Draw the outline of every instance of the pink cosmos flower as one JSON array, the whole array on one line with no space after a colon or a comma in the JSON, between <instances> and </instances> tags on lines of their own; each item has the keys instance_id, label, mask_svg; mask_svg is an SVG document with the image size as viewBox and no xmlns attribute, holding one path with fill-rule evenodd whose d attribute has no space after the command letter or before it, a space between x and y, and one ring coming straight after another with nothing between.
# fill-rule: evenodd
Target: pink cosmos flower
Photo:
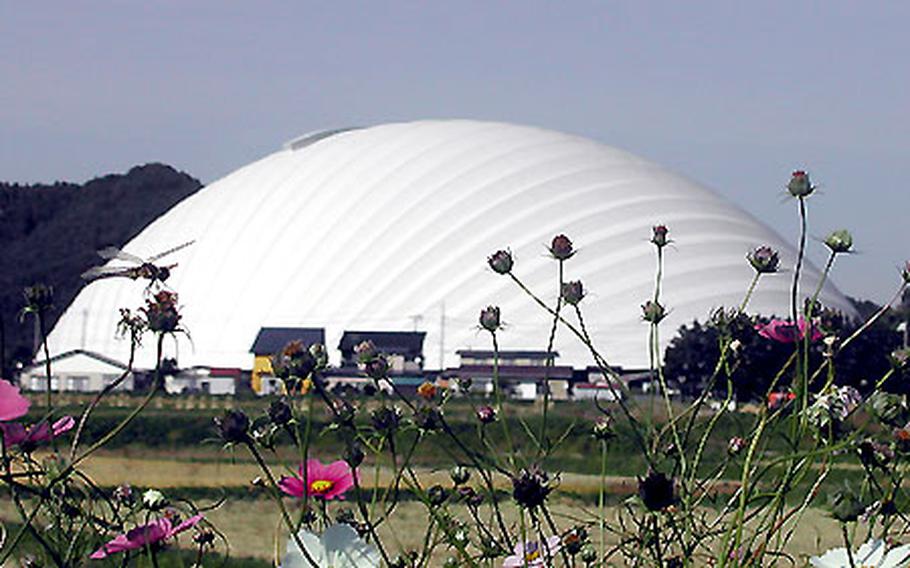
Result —
<instances>
[{"instance_id":1,"label":"pink cosmos flower","mask_svg":"<svg viewBox=\"0 0 910 568\"><path fill-rule=\"evenodd\" d=\"M193 516L174 526L170 518L165 516L153 522L136 527L127 532L116 537L91 554L90 559L103 559L115 553L138 549L172 538L195 525L203 518L202 514Z\"/></svg>"},{"instance_id":2,"label":"pink cosmos flower","mask_svg":"<svg viewBox=\"0 0 910 568\"><path fill-rule=\"evenodd\" d=\"M804 338L806 333L807 324L805 318L799 317L797 327L790 320L772 319L768 324L756 324L755 328L761 336L781 343L793 343ZM814 323L811 327L811 341L815 341L823 337L823 334Z\"/></svg>"},{"instance_id":3,"label":"pink cosmos flower","mask_svg":"<svg viewBox=\"0 0 910 568\"><path fill-rule=\"evenodd\" d=\"M30 401L25 397L20 394L20 389L5 380L0 379L0 421L5 421L14 420L26 414L30 405Z\"/></svg>"},{"instance_id":4,"label":"pink cosmos flower","mask_svg":"<svg viewBox=\"0 0 910 568\"><path fill-rule=\"evenodd\" d=\"M523 543L516 543L514 550L514 554L506 558L503 564L503 568L543 567L552 565L552 560L559 551L561 547L561 540L559 536L552 536L547 538L543 546L537 541L530 541Z\"/></svg>"},{"instance_id":5,"label":"pink cosmos flower","mask_svg":"<svg viewBox=\"0 0 910 568\"><path fill-rule=\"evenodd\" d=\"M793 400L795 400L796 396L793 392L773 392L768 395L767 406L769 410L775 410L779 408L784 404Z\"/></svg>"},{"instance_id":6,"label":"pink cosmos flower","mask_svg":"<svg viewBox=\"0 0 910 568\"><path fill-rule=\"evenodd\" d=\"M27 427L20 423L0 424L0 428L7 448L15 446L26 447L33 447L40 443L47 442L72 429L75 425L75 420L70 416L65 416L49 426L46 421Z\"/></svg>"},{"instance_id":7,"label":"pink cosmos flower","mask_svg":"<svg viewBox=\"0 0 910 568\"><path fill-rule=\"evenodd\" d=\"M324 465L317 459L308 459L305 465L301 464L299 468L299 476L283 476L279 482L279 486L286 494L300 498L305 495L330 500L335 498L344 499L344 493L354 485L354 473L346 462L340 460ZM304 483L304 473L306 473L306 487Z\"/></svg>"}]
</instances>

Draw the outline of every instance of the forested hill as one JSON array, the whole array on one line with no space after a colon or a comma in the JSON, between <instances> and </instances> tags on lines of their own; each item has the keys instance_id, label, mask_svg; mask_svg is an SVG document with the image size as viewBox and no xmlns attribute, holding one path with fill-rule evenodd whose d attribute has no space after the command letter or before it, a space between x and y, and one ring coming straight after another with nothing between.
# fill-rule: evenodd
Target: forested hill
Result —
<instances>
[{"instance_id":1,"label":"forested hill","mask_svg":"<svg viewBox=\"0 0 910 568\"><path fill-rule=\"evenodd\" d=\"M41 281L54 287L56 307L51 315L51 325L74 297L83 283L80 274L100 262L96 250L110 245L122 246L149 224L180 201L203 187L197 179L164 164L148 164L135 167L125 174L113 174L94 179L82 185L70 183L24 185L0 182L0 313L5 339L4 362L9 366L13 358L28 359L31 354L33 335L31 321L21 325L16 316L22 305L22 288Z\"/></svg>"}]
</instances>

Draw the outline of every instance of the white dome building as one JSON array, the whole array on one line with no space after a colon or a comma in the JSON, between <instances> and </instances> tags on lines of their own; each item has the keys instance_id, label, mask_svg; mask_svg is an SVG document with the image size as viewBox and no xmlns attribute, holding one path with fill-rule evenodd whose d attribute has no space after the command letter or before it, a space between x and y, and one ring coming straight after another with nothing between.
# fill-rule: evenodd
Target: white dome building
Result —
<instances>
[{"instance_id":1,"label":"white dome building","mask_svg":"<svg viewBox=\"0 0 910 568\"><path fill-rule=\"evenodd\" d=\"M633 369L648 367L648 326L642 322L640 304L653 295L656 256L649 240L653 224L668 224L674 244L666 249L662 302L669 310L660 338L665 346L681 325L706 317L715 306L739 306L754 272L744 257L754 246L766 244L780 250L782 266L792 267L796 252L769 228L715 193L634 155L587 139L536 128L489 122L449 120L401 123L312 134L290 142L284 148L213 183L174 207L123 248L139 256L152 255L193 239L195 243L161 260L180 263L167 283L178 292L191 341L181 337L177 348L181 366L200 365L251 368L251 344L262 326L325 327L329 351L333 353L343 330L425 330L425 368L456 365L458 349L490 349L489 335L477 331L477 314L485 305L500 305L507 327L501 334L501 349L545 350L550 317L507 278L490 271L485 259L497 249L510 248L515 258L514 273L547 302L556 303L557 264L545 250L554 235L565 232L579 251L565 266L567 280L581 279L590 295L582 303L588 329L610 363ZM53 354L84 348L125 362L128 343L114 336L120 308L142 306L144 284L118 277L90 283L76 298L48 338ZM763 277L748 308L749 313L788 314L790 273ZM584 347L564 328L557 336L558 364L582 367L591 363ZM848 301L830 284L820 294L824 304L855 314ZM140 368L154 365L153 341L147 341L136 362ZM808 265L802 291L809 294L818 283L819 271Z\"/></svg>"}]
</instances>

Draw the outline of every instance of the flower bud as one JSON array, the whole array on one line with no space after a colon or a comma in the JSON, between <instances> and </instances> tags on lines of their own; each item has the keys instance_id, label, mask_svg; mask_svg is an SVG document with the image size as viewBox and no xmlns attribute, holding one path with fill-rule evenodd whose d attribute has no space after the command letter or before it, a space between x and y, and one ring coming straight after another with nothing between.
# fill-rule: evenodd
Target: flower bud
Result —
<instances>
[{"instance_id":1,"label":"flower bud","mask_svg":"<svg viewBox=\"0 0 910 568\"><path fill-rule=\"evenodd\" d=\"M906 366L910 363L910 349L906 348L903 348L892 351L890 358L892 364L896 369L900 369Z\"/></svg>"},{"instance_id":2,"label":"flower bud","mask_svg":"<svg viewBox=\"0 0 910 568\"><path fill-rule=\"evenodd\" d=\"M214 532L208 529L201 529L193 535L193 542L200 546L211 546L214 544L215 536Z\"/></svg>"},{"instance_id":3,"label":"flower bud","mask_svg":"<svg viewBox=\"0 0 910 568\"><path fill-rule=\"evenodd\" d=\"M249 441L249 432L250 422L245 413L240 410L227 410L223 416L219 418L215 418L215 422L219 430L222 439L229 444L237 444Z\"/></svg>"},{"instance_id":4,"label":"flower bud","mask_svg":"<svg viewBox=\"0 0 910 568\"><path fill-rule=\"evenodd\" d=\"M431 486L427 491L427 498L431 506L437 507L446 502L449 496L449 492L439 484Z\"/></svg>"},{"instance_id":5,"label":"flower bud","mask_svg":"<svg viewBox=\"0 0 910 568\"><path fill-rule=\"evenodd\" d=\"M365 373L370 377L376 380L385 378L388 376L389 366L388 362L384 356L378 355L368 361L363 365Z\"/></svg>"},{"instance_id":6,"label":"flower bud","mask_svg":"<svg viewBox=\"0 0 910 568\"><path fill-rule=\"evenodd\" d=\"M126 505L132 504L135 499L131 486L128 484L121 484L112 491L112 499L116 502Z\"/></svg>"},{"instance_id":7,"label":"flower bud","mask_svg":"<svg viewBox=\"0 0 910 568\"><path fill-rule=\"evenodd\" d=\"M860 442L857 449L862 463L868 468L876 467L883 468L889 464L894 458L894 452L888 445L869 439Z\"/></svg>"},{"instance_id":8,"label":"flower bud","mask_svg":"<svg viewBox=\"0 0 910 568\"><path fill-rule=\"evenodd\" d=\"M314 343L309 348L309 352L315 364L315 369L324 369L328 363L328 356L327 351L324 345L320 343Z\"/></svg>"},{"instance_id":9,"label":"flower bud","mask_svg":"<svg viewBox=\"0 0 910 568\"><path fill-rule=\"evenodd\" d=\"M859 500L854 492L849 490L843 490L833 494L829 500L829 504L831 508L831 513L834 518L842 522L851 522L856 521L863 512L865 508Z\"/></svg>"},{"instance_id":10,"label":"flower bud","mask_svg":"<svg viewBox=\"0 0 910 568\"><path fill-rule=\"evenodd\" d=\"M791 178L787 186L789 192L793 197L802 198L809 196L814 191L815 187L811 184L809 176L805 171L797 170L792 173Z\"/></svg>"},{"instance_id":11,"label":"flower bud","mask_svg":"<svg viewBox=\"0 0 910 568\"><path fill-rule=\"evenodd\" d=\"M347 447L343 457L344 461L353 469L356 469L363 461L366 456L359 443L352 443Z\"/></svg>"},{"instance_id":12,"label":"flower bud","mask_svg":"<svg viewBox=\"0 0 910 568\"><path fill-rule=\"evenodd\" d=\"M549 251L553 257L558 260L567 260L575 254L571 240L567 236L560 234L553 238Z\"/></svg>"},{"instance_id":13,"label":"flower bud","mask_svg":"<svg viewBox=\"0 0 910 568\"><path fill-rule=\"evenodd\" d=\"M580 552L588 538L587 530L583 526L578 526L571 530L562 537L562 544L565 548L566 552L573 556Z\"/></svg>"},{"instance_id":14,"label":"flower bud","mask_svg":"<svg viewBox=\"0 0 910 568\"><path fill-rule=\"evenodd\" d=\"M356 524L356 519L355 514L353 510L349 508L342 508L337 511L335 517L336 523L343 524L347 524L352 526Z\"/></svg>"},{"instance_id":15,"label":"flower bud","mask_svg":"<svg viewBox=\"0 0 910 568\"><path fill-rule=\"evenodd\" d=\"M536 466L531 466L520 471L518 475L512 478L513 490L512 496L520 506L530 509L535 508L543 504L549 494L552 490L549 477L543 470Z\"/></svg>"},{"instance_id":16,"label":"flower bud","mask_svg":"<svg viewBox=\"0 0 910 568\"><path fill-rule=\"evenodd\" d=\"M492 423L497 420L497 414L496 410L492 407L488 405L484 405L477 408L476 415L479 421L484 425Z\"/></svg>"},{"instance_id":17,"label":"flower bud","mask_svg":"<svg viewBox=\"0 0 910 568\"><path fill-rule=\"evenodd\" d=\"M348 427L353 425L356 414L356 409L353 404L343 399L336 399L332 402L333 416L333 422L340 426Z\"/></svg>"},{"instance_id":18,"label":"flower bud","mask_svg":"<svg viewBox=\"0 0 910 568\"><path fill-rule=\"evenodd\" d=\"M568 304L573 306L578 305L585 296L582 283L581 281L571 281L562 284L561 293L563 300Z\"/></svg>"},{"instance_id":19,"label":"flower bud","mask_svg":"<svg viewBox=\"0 0 910 568\"><path fill-rule=\"evenodd\" d=\"M756 271L761 274L778 272L780 261L778 252L767 246L759 246L747 255L748 261Z\"/></svg>"},{"instance_id":20,"label":"flower bud","mask_svg":"<svg viewBox=\"0 0 910 568\"><path fill-rule=\"evenodd\" d=\"M645 478L639 478L639 485L638 490L639 496L647 509L651 511L659 511L668 508L676 502L674 480L662 473L651 470Z\"/></svg>"},{"instance_id":21,"label":"flower bud","mask_svg":"<svg viewBox=\"0 0 910 568\"><path fill-rule=\"evenodd\" d=\"M462 486L457 489L458 498L464 502L469 506L476 507L482 504L484 499L482 494L477 493L475 489L469 486Z\"/></svg>"},{"instance_id":22,"label":"flower bud","mask_svg":"<svg viewBox=\"0 0 910 568\"><path fill-rule=\"evenodd\" d=\"M144 507L150 510L155 511L161 510L168 505L168 501L164 495L164 494L157 490L153 489L149 489L142 494L142 503Z\"/></svg>"},{"instance_id":23,"label":"flower bud","mask_svg":"<svg viewBox=\"0 0 910 568\"><path fill-rule=\"evenodd\" d=\"M437 387L432 383L428 381L424 381L421 385L418 386L417 391L418 396L419 396L425 400L429 401L434 399L437 393Z\"/></svg>"},{"instance_id":24,"label":"flower bud","mask_svg":"<svg viewBox=\"0 0 910 568\"><path fill-rule=\"evenodd\" d=\"M374 358L378 355L377 349L372 341L367 340L358 344L354 347L354 351L361 363L364 363Z\"/></svg>"},{"instance_id":25,"label":"flower bud","mask_svg":"<svg viewBox=\"0 0 910 568\"><path fill-rule=\"evenodd\" d=\"M371 416L371 424L376 431L382 433L393 433L398 428L401 418L401 411L396 407L382 406L372 411Z\"/></svg>"},{"instance_id":26,"label":"flower bud","mask_svg":"<svg viewBox=\"0 0 910 568\"><path fill-rule=\"evenodd\" d=\"M438 431L442 426L442 411L432 406L422 406L415 411L413 421L422 430L429 432Z\"/></svg>"},{"instance_id":27,"label":"flower bud","mask_svg":"<svg viewBox=\"0 0 910 568\"><path fill-rule=\"evenodd\" d=\"M512 269L514 262L512 255L508 250L499 250L489 257L488 258L488 264L493 271L502 275L510 273Z\"/></svg>"},{"instance_id":28,"label":"flower bud","mask_svg":"<svg viewBox=\"0 0 910 568\"><path fill-rule=\"evenodd\" d=\"M834 254L851 252L853 241L852 235L846 230L842 229L834 231L828 235L824 242Z\"/></svg>"},{"instance_id":29,"label":"flower bud","mask_svg":"<svg viewBox=\"0 0 910 568\"><path fill-rule=\"evenodd\" d=\"M270 421L277 426L283 426L289 423L292 418L292 412L290 407L285 399L281 398L273 401L267 410Z\"/></svg>"},{"instance_id":30,"label":"flower bud","mask_svg":"<svg viewBox=\"0 0 910 568\"><path fill-rule=\"evenodd\" d=\"M595 439L602 441L608 441L615 437L614 425L614 421L613 417L609 415L605 415L598 418L595 422L592 429L592 434Z\"/></svg>"},{"instance_id":31,"label":"flower bud","mask_svg":"<svg viewBox=\"0 0 910 568\"><path fill-rule=\"evenodd\" d=\"M451 469L449 473L451 478L453 482L456 486L465 484L469 481L471 474L469 469L463 466L458 465Z\"/></svg>"},{"instance_id":32,"label":"flower bud","mask_svg":"<svg viewBox=\"0 0 910 568\"><path fill-rule=\"evenodd\" d=\"M664 225L657 225L652 228L652 235L651 242L659 248L663 248L665 246L670 242L668 238L668 227Z\"/></svg>"},{"instance_id":33,"label":"flower bud","mask_svg":"<svg viewBox=\"0 0 910 568\"><path fill-rule=\"evenodd\" d=\"M641 306L644 320L656 324L660 322L666 315L665 308L659 303L655 301L649 300Z\"/></svg>"},{"instance_id":34,"label":"flower bud","mask_svg":"<svg viewBox=\"0 0 910 568\"><path fill-rule=\"evenodd\" d=\"M479 322L482 328L488 331L493 332L497 331L501 326L500 317L500 311L499 307L493 306L489 306L480 312Z\"/></svg>"},{"instance_id":35,"label":"flower bud","mask_svg":"<svg viewBox=\"0 0 910 568\"><path fill-rule=\"evenodd\" d=\"M733 437L729 439L727 449L729 455L734 456L740 453L744 449L747 444L747 442L744 438L740 437Z\"/></svg>"}]
</instances>

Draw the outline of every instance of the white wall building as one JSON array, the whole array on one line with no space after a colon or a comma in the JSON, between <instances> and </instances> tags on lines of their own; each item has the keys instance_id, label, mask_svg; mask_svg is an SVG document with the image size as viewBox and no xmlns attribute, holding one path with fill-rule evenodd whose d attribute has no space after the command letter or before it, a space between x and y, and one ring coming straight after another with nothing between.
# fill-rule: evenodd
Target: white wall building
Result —
<instances>
[{"instance_id":1,"label":"white wall building","mask_svg":"<svg viewBox=\"0 0 910 568\"><path fill-rule=\"evenodd\" d=\"M237 384L241 377L241 369L231 369L203 367L196 367L187 369L181 369L178 373L166 375L164 379L165 390L170 394L205 394L219 396L233 396L236 392Z\"/></svg>"},{"instance_id":2,"label":"white wall building","mask_svg":"<svg viewBox=\"0 0 910 568\"><path fill-rule=\"evenodd\" d=\"M97 392L124 376L128 369L125 364L95 352L77 349L51 357L51 389L55 392ZM23 369L20 378L20 383L24 389L35 391L45 391L47 387L47 379L45 359ZM132 391L134 386L134 376L131 372L126 374L121 383L116 387L114 391Z\"/></svg>"}]
</instances>

